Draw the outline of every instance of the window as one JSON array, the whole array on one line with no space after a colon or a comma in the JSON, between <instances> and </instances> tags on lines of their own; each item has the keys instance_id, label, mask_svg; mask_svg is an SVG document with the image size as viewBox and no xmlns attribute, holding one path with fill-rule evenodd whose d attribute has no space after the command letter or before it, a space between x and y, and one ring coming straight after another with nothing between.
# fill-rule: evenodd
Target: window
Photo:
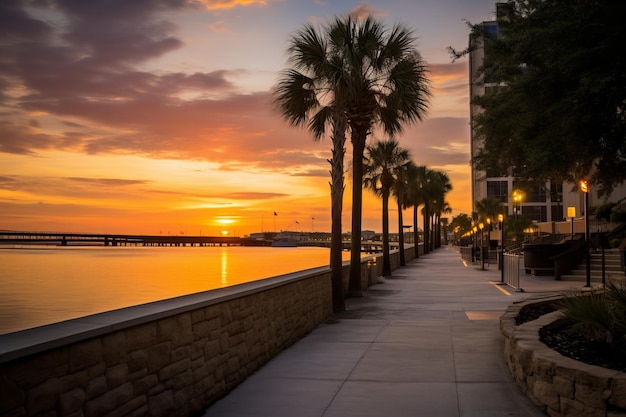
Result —
<instances>
[{"instance_id":1,"label":"window","mask_svg":"<svg viewBox=\"0 0 626 417\"><path fill-rule=\"evenodd\" d=\"M536 185L528 189L526 195L525 201L530 202L547 202L547 197L546 188L542 186Z\"/></svg>"},{"instance_id":2,"label":"window","mask_svg":"<svg viewBox=\"0 0 626 417\"><path fill-rule=\"evenodd\" d=\"M532 220L540 222L547 222L547 206L522 206L522 214Z\"/></svg>"},{"instance_id":3,"label":"window","mask_svg":"<svg viewBox=\"0 0 626 417\"><path fill-rule=\"evenodd\" d=\"M487 198L496 198L504 203L508 203L508 183L506 180L502 181L493 181L487 180Z\"/></svg>"}]
</instances>

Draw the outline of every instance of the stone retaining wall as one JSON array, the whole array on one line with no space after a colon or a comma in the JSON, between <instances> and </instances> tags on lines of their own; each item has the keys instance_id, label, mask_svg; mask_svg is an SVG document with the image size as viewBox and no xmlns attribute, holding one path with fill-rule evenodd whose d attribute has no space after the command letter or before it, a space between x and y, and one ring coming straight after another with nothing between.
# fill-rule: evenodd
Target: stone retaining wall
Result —
<instances>
[{"instance_id":1,"label":"stone retaining wall","mask_svg":"<svg viewBox=\"0 0 626 417\"><path fill-rule=\"evenodd\" d=\"M273 357L308 333L332 314L331 276L328 267L306 271L100 314L0 336L0 416L59 416L81 417L104 416L187 416L199 413L227 393ZM363 289L370 285L372 274L366 258L361 266ZM347 287L349 265L344 264L344 279ZM407 261L413 258L407 248ZM382 269L380 259L375 266Z\"/></svg>"},{"instance_id":2,"label":"stone retaining wall","mask_svg":"<svg viewBox=\"0 0 626 417\"><path fill-rule=\"evenodd\" d=\"M561 312L549 313L536 320L516 326L515 320L521 308L528 304L550 300L546 298L528 301L512 305L501 318L501 331L504 337L504 357L512 376L525 394L537 405L551 417L626 417L626 373L611 370L577 361L562 355L547 346L539 340L539 330L561 318Z\"/></svg>"},{"instance_id":3,"label":"stone retaining wall","mask_svg":"<svg viewBox=\"0 0 626 417\"><path fill-rule=\"evenodd\" d=\"M330 273L325 267L324 272L301 274L290 279L276 278L196 295L103 314L3 336L0 340L3 344L0 368L0 415L13 416L186 416L199 412L226 393L274 356L309 332L332 313ZM38 338L42 340L40 344L6 352L7 346ZM123 313L131 319L113 324L97 325ZM136 309L149 311L142 317ZM61 337L54 337L56 327Z\"/></svg>"}]
</instances>

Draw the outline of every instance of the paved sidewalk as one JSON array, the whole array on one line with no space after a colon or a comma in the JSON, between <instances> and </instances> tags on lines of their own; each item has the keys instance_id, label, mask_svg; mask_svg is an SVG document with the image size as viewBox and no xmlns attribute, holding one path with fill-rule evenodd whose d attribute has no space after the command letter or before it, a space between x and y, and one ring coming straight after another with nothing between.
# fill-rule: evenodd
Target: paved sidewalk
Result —
<instances>
[{"instance_id":1,"label":"paved sidewalk","mask_svg":"<svg viewBox=\"0 0 626 417\"><path fill-rule=\"evenodd\" d=\"M502 356L499 316L514 302L542 293L583 287L584 283L555 281L550 277L521 276L524 293L497 283L501 276L495 265L484 271L474 265L464 265L459 254L451 248L441 248L395 271L386 283L373 286L364 293L364 297L349 299L347 312L338 314L272 360L225 397L207 410L203 417L505 417L539 417L545 415L526 399L508 375Z\"/></svg>"}]
</instances>

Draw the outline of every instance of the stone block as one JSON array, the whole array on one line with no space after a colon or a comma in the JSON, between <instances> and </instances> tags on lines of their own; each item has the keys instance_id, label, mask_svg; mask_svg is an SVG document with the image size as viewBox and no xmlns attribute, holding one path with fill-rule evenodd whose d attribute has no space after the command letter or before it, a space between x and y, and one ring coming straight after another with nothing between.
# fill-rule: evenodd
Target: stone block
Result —
<instances>
[{"instance_id":1,"label":"stone block","mask_svg":"<svg viewBox=\"0 0 626 417\"><path fill-rule=\"evenodd\" d=\"M610 396L610 392L609 388L603 389L599 387L591 386L576 382L575 385L575 400L591 407L592 407L604 410L606 409L606 400Z\"/></svg>"},{"instance_id":2,"label":"stone block","mask_svg":"<svg viewBox=\"0 0 626 417\"><path fill-rule=\"evenodd\" d=\"M79 388L76 388L64 393L59 396L59 405L58 403L59 414L63 416L69 415L78 411L81 409L86 399L85 391Z\"/></svg>"},{"instance_id":3,"label":"stone block","mask_svg":"<svg viewBox=\"0 0 626 417\"><path fill-rule=\"evenodd\" d=\"M204 357L204 351L205 345L208 341L208 338L201 338L203 339L195 340L191 345L191 349L190 358L193 360Z\"/></svg>"},{"instance_id":4,"label":"stone block","mask_svg":"<svg viewBox=\"0 0 626 417\"><path fill-rule=\"evenodd\" d=\"M151 374L143 377L133 382L133 391L135 395L139 395L147 393L151 389L158 385L158 379L157 375Z\"/></svg>"},{"instance_id":5,"label":"stone block","mask_svg":"<svg viewBox=\"0 0 626 417\"><path fill-rule=\"evenodd\" d=\"M193 318L192 320L192 330L194 334L194 339L197 340L208 336L210 332L210 324L207 320L193 323Z\"/></svg>"},{"instance_id":6,"label":"stone block","mask_svg":"<svg viewBox=\"0 0 626 417\"><path fill-rule=\"evenodd\" d=\"M5 376L0 374L0 414L4 415L5 413L18 407L23 405L25 400L25 394L23 390L18 387Z\"/></svg>"},{"instance_id":7,"label":"stone block","mask_svg":"<svg viewBox=\"0 0 626 417\"><path fill-rule=\"evenodd\" d=\"M104 361L103 354L102 340L99 338L92 339L70 345L68 353L69 372L76 372Z\"/></svg>"},{"instance_id":8,"label":"stone block","mask_svg":"<svg viewBox=\"0 0 626 417\"><path fill-rule=\"evenodd\" d=\"M171 386L176 390L179 390L192 385L193 383L193 373L191 369L187 369L187 370L180 374L175 375L171 381L173 381Z\"/></svg>"},{"instance_id":9,"label":"stone block","mask_svg":"<svg viewBox=\"0 0 626 417\"><path fill-rule=\"evenodd\" d=\"M128 373L128 365L124 363L120 363L111 367L106 370L106 375L107 385L108 389L114 388L127 382Z\"/></svg>"},{"instance_id":10,"label":"stone block","mask_svg":"<svg viewBox=\"0 0 626 417\"><path fill-rule=\"evenodd\" d=\"M126 417L141 417L150 416L149 411L148 405L146 404L142 406L132 411L132 412L125 416Z\"/></svg>"},{"instance_id":11,"label":"stone block","mask_svg":"<svg viewBox=\"0 0 626 417\"><path fill-rule=\"evenodd\" d=\"M542 379L546 381L550 381L555 373L555 362L546 357L539 354L535 351L532 358L533 364L533 372L537 375Z\"/></svg>"},{"instance_id":12,"label":"stone block","mask_svg":"<svg viewBox=\"0 0 626 417\"><path fill-rule=\"evenodd\" d=\"M532 393L535 398L542 404L547 406L555 410L560 410L560 404L559 397L556 392L553 385L549 382L541 379L536 381L532 388Z\"/></svg>"},{"instance_id":13,"label":"stone block","mask_svg":"<svg viewBox=\"0 0 626 417\"><path fill-rule=\"evenodd\" d=\"M169 417L174 408L174 400L173 393L170 389L166 391L163 391L157 395L149 396L148 401L149 415L152 417Z\"/></svg>"},{"instance_id":14,"label":"stone block","mask_svg":"<svg viewBox=\"0 0 626 417\"><path fill-rule=\"evenodd\" d=\"M190 345L194 340L194 336L190 314L182 314L177 316L175 322L176 326L174 335L173 339L173 343L172 347L175 348L186 345Z\"/></svg>"},{"instance_id":15,"label":"stone block","mask_svg":"<svg viewBox=\"0 0 626 417\"><path fill-rule=\"evenodd\" d=\"M564 378L560 376L553 376L553 383L555 391L559 396L571 399L574 399L574 381Z\"/></svg>"},{"instance_id":16,"label":"stone block","mask_svg":"<svg viewBox=\"0 0 626 417\"><path fill-rule=\"evenodd\" d=\"M88 400L98 397L107 392L106 378L105 374L100 376L92 379L88 383L86 389L86 395Z\"/></svg>"},{"instance_id":17,"label":"stone block","mask_svg":"<svg viewBox=\"0 0 626 417\"><path fill-rule=\"evenodd\" d=\"M51 378L64 376L68 371L68 350L65 346L64 348L55 349L37 354L14 363L7 364L3 371L7 378L12 381L18 386L28 389L38 385Z\"/></svg>"},{"instance_id":18,"label":"stone block","mask_svg":"<svg viewBox=\"0 0 626 417\"><path fill-rule=\"evenodd\" d=\"M618 407L626 411L626 374L622 374L612 380L611 387L611 395L608 400L609 404L613 406Z\"/></svg>"},{"instance_id":19,"label":"stone block","mask_svg":"<svg viewBox=\"0 0 626 417\"><path fill-rule=\"evenodd\" d=\"M191 358L191 345L184 345L179 347L172 350L171 353L171 361L173 362L181 360L185 358Z\"/></svg>"},{"instance_id":20,"label":"stone block","mask_svg":"<svg viewBox=\"0 0 626 417\"><path fill-rule=\"evenodd\" d=\"M201 322L206 321L206 318L205 309L199 308L201 309L197 309L190 312L191 316L192 323L195 324Z\"/></svg>"},{"instance_id":21,"label":"stone block","mask_svg":"<svg viewBox=\"0 0 626 417\"><path fill-rule=\"evenodd\" d=\"M61 381L57 378L52 378L35 387L29 389L26 393L26 409L29 415L35 415L39 413L47 412L53 410L56 404L58 396L61 391L62 386Z\"/></svg>"},{"instance_id":22,"label":"stone block","mask_svg":"<svg viewBox=\"0 0 626 417\"><path fill-rule=\"evenodd\" d=\"M127 416L138 410L147 410L147 396L137 396L122 404L120 406L104 416L105 417L112 417Z\"/></svg>"},{"instance_id":23,"label":"stone block","mask_svg":"<svg viewBox=\"0 0 626 417\"><path fill-rule=\"evenodd\" d=\"M168 365L159 370L158 373L159 381L162 383L171 379L177 375L182 374L190 368L191 361L187 358Z\"/></svg>"},{"instance_id":24,"label":"stone block","mask_svg":"<svg viewBox=\"0 0 626 417\"><path fill-rule=\"evenodd\" d=\"M564 416L571 417L605 417L605 412L583 404L578 401L564 398L561 398L561 411Z\"/></svg>"},{"instance_id":25,"label":"stone block","mask_svg":"<svg viewBox=\"0 0 626 417\"><path fill-rule=\"evenodd\" d=\"M136 350L145 349L155 344L157 336L157 322L151 322L124 330L124 334L126 339L127 352L132 352Z\"/></svg>"},{"instance_id":26,"label":"stone block","mask_svg":"<svg viewBox=\"0 0 626 417\"><path fill-rule=\"evenodd\" d=\"M112 333L102 336L103 352L103 358L107 365L110 366L120 363L127 354L126 341L125 333L122 331Z\"/></svg>"},{"instance_id":27,"label":"stone block","mask_svg":"<svg viewBox=\"0 0 626 417\"><path fill-rule=\"evenodd\" d=\"M131 383L126 383L104 393L104 394L91 400L88 400L84 407L85 411L85 417L90 417L103 416L116 410L123 405L128 402L133 398L133 388Z\"/></svg>"},{"instance_id":28,"label":"stone block","mask_svg":"<svg viewBox=\"0 0 626 417\"><path fill-rule=\"evenodd\" d=\"M147 349L148 363L148 373L153 373L157 372L162 368L171 362L171 341L167 341L154 345Z\"/></svg>"},{"instance_id":29,"label":"stone block","mask_svg":"<svg viewBox=\"0 0 626 417\"><path fill-rule=\"evenodd\" d=\"M128 369L131 374L140 370L149 368L149 361L148 354L146 350L137 350L128 354L124 360L124 362L128 365Z\"/></svg>"},{"instance_id":30,"label":"stone block","mask_svg":"<svg viewBox=\"0 0 626 417\"><path fill-rule=\"evenodd\" d=\"M62 385L62 391L66 392L76 388L81 388L87 385L88 381L90 380L89 371L87 370L82 370L77 372L66 375L60 378Z\"/></svg>"},{"instance_id":31,"label":"stone block","mask_svg":"<svg viewBox=\"0 0 626 417\"><path fill-rule=\"evenodd\" d=\"M170 342L174 339L176 331L176 321L175 317L168 317L163 319L162 319L157 322L157 342L161 343L162 342Z\"/></svg>"}]
</instances>

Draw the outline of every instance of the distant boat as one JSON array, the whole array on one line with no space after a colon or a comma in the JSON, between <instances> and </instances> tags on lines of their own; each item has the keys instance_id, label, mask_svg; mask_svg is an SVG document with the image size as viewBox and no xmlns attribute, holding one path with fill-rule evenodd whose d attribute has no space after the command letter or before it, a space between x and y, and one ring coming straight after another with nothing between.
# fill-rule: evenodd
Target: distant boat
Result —
<instances>
[{"instance_id":1,"label":"distant boat","mask_svg":"<svg viewBox=\"0 0 626 417\"><path fill-rule=\"evenodd\" d=\"M272 247L297 247L297 242L293 240L276 240L272 241Z\"/></svg>"}]
</instances>

